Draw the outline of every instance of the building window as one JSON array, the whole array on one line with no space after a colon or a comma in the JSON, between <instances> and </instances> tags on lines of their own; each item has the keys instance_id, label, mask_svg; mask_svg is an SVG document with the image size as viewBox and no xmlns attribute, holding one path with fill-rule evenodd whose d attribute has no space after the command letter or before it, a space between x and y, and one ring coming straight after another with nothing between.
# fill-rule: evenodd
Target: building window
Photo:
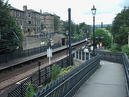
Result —
<instances>
[{"instance_id":1,"label":"building window","mask_svg":"<svg viewBox=\"0 0 129 97\"><path fill-rule=\"evenodd\" d=\"M28 29L28 32L30 32L30 29Z\"/></svg>"},{"instance_id":2,"label":"building window","mask_svg":"<svg viewBox=\"0 0 129 97\"><path fill-rule=\"evenodd\" d=\"M29 14L28 16L30 17L32 15Z\"/></svg>"},{"instance_id":3,"label":"building window","mask_svg":"<svg viewBox=\"0 0 129 97\"><path fill-rule=\"evenodd\" d=\"M31 21L28 21L28 24L31 24Z\"/></svg>"}]
</instances>

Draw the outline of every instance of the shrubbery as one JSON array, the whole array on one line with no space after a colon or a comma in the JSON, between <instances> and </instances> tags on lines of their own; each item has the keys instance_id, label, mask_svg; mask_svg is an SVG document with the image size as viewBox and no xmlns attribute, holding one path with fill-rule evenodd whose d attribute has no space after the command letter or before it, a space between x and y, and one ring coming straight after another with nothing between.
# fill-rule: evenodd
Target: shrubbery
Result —
<instances>
[{"instance_id":1,"label":"shrubbery","mask_svg":"<svg viewBox=\"0 0 129 97\"><path fill-rule=\"evenodd\" d=\"M53 65L52 68L52 80L56 80L56 79L61 71L61 67L58 65Z\"/></svg>"},{"instance_id":2,"label":"shrubbery","mask_svg":"<svg viewBox=\"0 0 129 97\"><path fill-rule=\"evenodd\" d=\"M121 46L123 47L121 48L123 53L126 53L128 56L129 58L129 49L128 45L123 45L125 46Z\"/></svg>"},{"instance_id":3,"label":"shrubbery","mask_svg":"<svg viewBox=\"0 0 129 97\"><path fill-rule=\"evenodd\" d=\"M33 84L28 84L26 91L25 97L32 97L34 95L35 91L33 86L31 85Z\"/></svg>"},{"instance_id":4,"label":"shrubbery","mask_svg":"<svg viewBox=\"0 0 129 97\"><path fill-rule=\"evenodd\" d=\"M121 52L121 46L119 44L115 43L113 45L112 43L110 50L113 52Z\"/></svg>"},{"instance_id":5,"label":"shrubbery","mask_svg":"<svg viewBox=\"0 0 129 97\"><path fill-rule=\"evenodd\" d=\"M75 66L69 66L69 67L62 69L59 75L62 76L66 74L71 71L74 67Z\"/></svg>"}]
</instances>

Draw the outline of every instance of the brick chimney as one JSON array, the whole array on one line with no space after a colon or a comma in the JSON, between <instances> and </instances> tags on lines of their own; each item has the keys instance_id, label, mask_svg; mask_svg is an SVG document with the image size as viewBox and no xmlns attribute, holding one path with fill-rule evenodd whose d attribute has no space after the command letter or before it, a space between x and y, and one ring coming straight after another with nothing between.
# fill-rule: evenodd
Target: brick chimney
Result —
<instances>
[{"instance_id":1,"label":"brick chimney","mask_svg":"<svg viewBox=\"0 0 129 97\"><path fill-rule=\"evenodd\" d=\"M27 5L24 5L23 7L23 11L26 11L27 9Z\"/></svg>"}]
</instances>

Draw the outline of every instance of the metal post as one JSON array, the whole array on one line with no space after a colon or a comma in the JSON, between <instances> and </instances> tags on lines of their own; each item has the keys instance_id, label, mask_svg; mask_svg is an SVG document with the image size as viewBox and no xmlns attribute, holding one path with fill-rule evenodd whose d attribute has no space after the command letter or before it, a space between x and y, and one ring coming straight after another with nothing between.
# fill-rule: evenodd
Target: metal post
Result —
<instances>
[{"instance_id":1,"label":"metal post","mask_svg":"<svg viewBox=\"0 0 129 97\"><path fill-rule=\"evenodd\" d=\"M40 70L41 62L38 62L38 66L39 76L38 74L39 78L39 87L41 84L41 71Z\"/></svg>"},{"instance_id":2,"label":"metal post","mask_svg":"<svg viewBox=\"0 0 129 97\"><path fill-rule=\"evenodd\" d=\"M89 60L90 58L90 51L89 53Z\"/></svg>"},{"instance_id":3,"label":"metal post","mask_svg":"<svg viewBox=\"0 0 129 97\"><path fill-rule=\"evenodd\" d=\"M95 56L95 14L93 17L93 56Z\"/></svg>"},{"instance_id":4,"label":"metal post","mask_svg":"<svg viewBox=\"0 0 129 97\"><path fill-rule=\"evenodd\" d=\"M84 57L85 56L84 60L87 60L86 57L87 59L86 55L86 51L85 53Z\"/></svg>"},{"instance_id":5,"label":"metal post","mask_svg":"<svg viewBox=\"0 0 129 97\"><path fill-rule=\"evenodd\" d=\"M81 50L81 60L83 60L83 52Z\"/></svg>"},{"instance_id":6,"label":"metal post","mask_svg":"<svg viewBox=\"0 0 129 97\"><path fill-rule=\"evenodd\" d=\"M75 50L75 54L74 58L75 60L77 55Z\"/></svg>"},{"instance_id":7,"label":"metal post","mask_svg":"<svg viewBox=\"0 0 129 97\"><path fill-rule=\"evenodd\" d=\"M51 57L49 55L49 66L51 63ZM49 46L49 50L50 52L50 48Z\"/></svg>"},{"instance_id":8,"label":"metal post","mask_svg":"<svg viewBox=\"0 0 129 97\"><path fill-rule=\"evenodd\" d=\"M72 56L71 52L72 54L71 41L71 8L69 8L68 11L68 20L69 32L68 34L69 38L69 65L72 65Z\"/></svg>"}]
</instances>

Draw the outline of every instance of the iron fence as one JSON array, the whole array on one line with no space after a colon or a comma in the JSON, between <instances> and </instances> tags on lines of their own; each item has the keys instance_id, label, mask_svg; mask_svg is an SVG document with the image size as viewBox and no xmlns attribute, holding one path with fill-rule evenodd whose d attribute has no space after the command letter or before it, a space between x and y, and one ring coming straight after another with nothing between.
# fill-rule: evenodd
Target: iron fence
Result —
<instances>
[{"instance_id":1,"label":"iron fence","mask_svg":"<svg viewBox=\"0 0 129 97\"><path fill-rule=\"evenodd\" d=\"M129 69L128 71L129 65L129 61L127 55L126 55L122 53L105 52L97 52L97 56L94 57L87 61L86 62L75 69L68 74L60 78L54 82L50 83L47 88L43 89L33 96L34 97L72 97L78 89L90 76L90 75L94 73L95 71L99 66L100 60L104 60L120 63L124 66L127 80L127 91L129 87Z\"/></svg>"},{"instance_id":2,"label":"iron fence","mask_svg":"<svg viewBox=\"0 0 129 97\"><path fill-rule=\"evenodd\" d=\"M126 77L126 85L128 97L129 95L129 60L127 55L123 53L107 52L101 51L97 51L97 54L101 55L101 59L104 60L115 62L119 63L123 65Z\"/></svg>"},{"instance_id":3,"label":"iron fence","mask_svg":"<svg viewBox=\"0 0 129 97\"><path fill-rule=\"evenodd\" d=\"M8 97L24 97L27 91L26 90L29 84L30 85L31 84L34 88L36 91L38 88L38 86L42 85L46 85L47 83L51 81L52 66L56 65L54 64L60 65L60 67L63 67L61 68L66 67L67 67L67 63L68 57L65 57L65 58L56 62L45 67L41 69L40 69L32 75L24 80L24 81L19 83L14 90L12 90L9 94L8 92ZM39 66L43 63L40 62L35 65Z\"/></svg>"},{"instance_id":4,"label":"iron fence","mask_svg":"<svg viewBox=\"0 0 129 97\"><path fill-rule=\"evenodd\" d=\"M16 50L16 51L4 54L0 54L0 63L6 63L13 60L20 58L31 56L35 54L37 54L41 53L46 52L49 46L42 46L40 47L35 48L24 50ZM52 47L52 49L55 49L61 47L61 44L54 44ZM74 43L78 42L82 40L84 40L84 36L83 38L76 40L72 40L72 43ZM66 46L68 44L67 42Z\"/></svg>"},{"instance_id":5,"label":"iron fence","mask_svg":"<svg viewBox=\"0 0 129 97\"><path fill-rule=\"evenodd\" d=\"M74 69L66 75L57 79L56 81L52 82L47 87L43 89L33 96L34 97L72 97L81 85L94 73L99 66L100 62L100 60L99 56L95 56L97 57L92 58L79 66L78 67Z\"/></svg>"}]
</instances>

